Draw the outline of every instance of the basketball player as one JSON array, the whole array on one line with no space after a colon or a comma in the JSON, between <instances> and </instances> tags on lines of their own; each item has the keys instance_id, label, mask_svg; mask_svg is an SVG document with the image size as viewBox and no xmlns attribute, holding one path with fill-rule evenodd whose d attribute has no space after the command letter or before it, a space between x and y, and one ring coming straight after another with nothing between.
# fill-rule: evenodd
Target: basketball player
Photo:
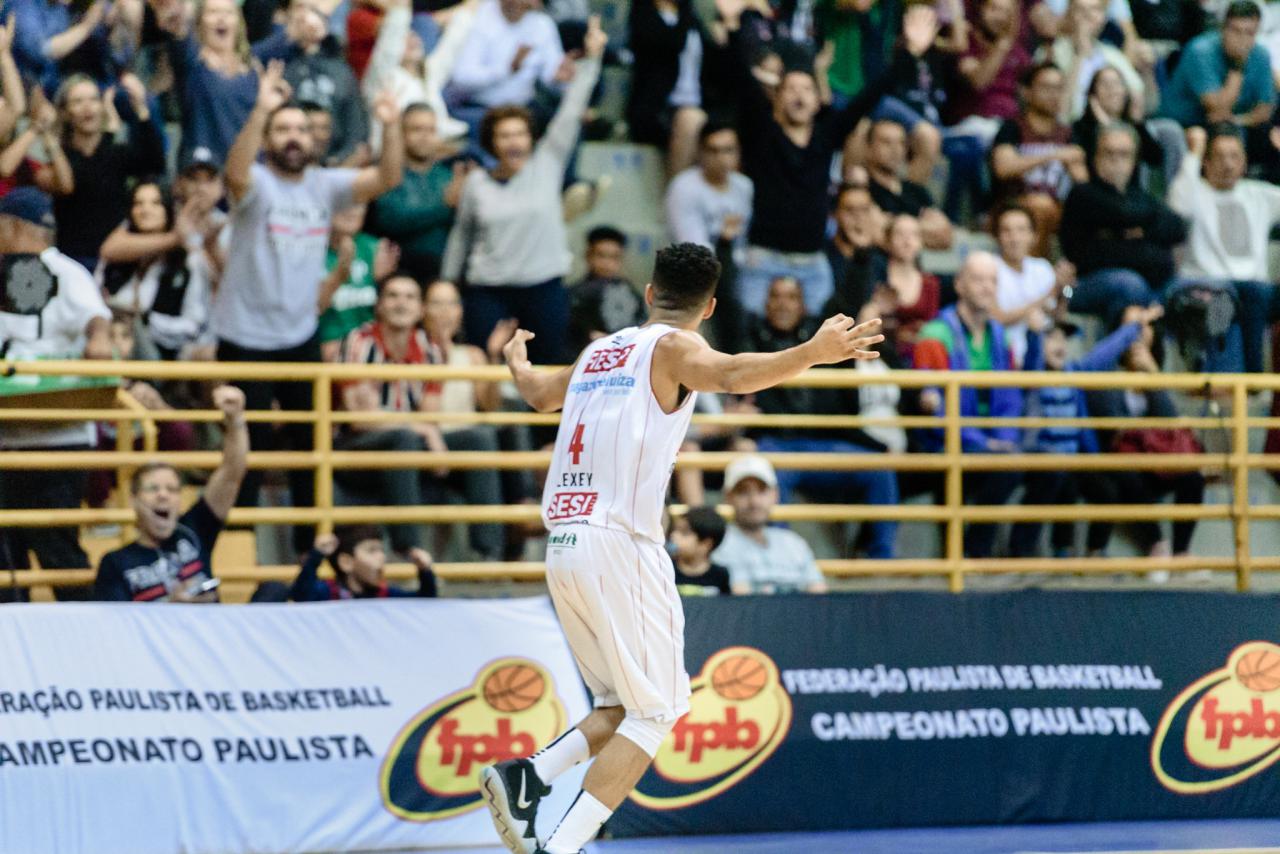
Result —
<instances>
[{"instance_id":1,"label":"basketball player","mask_svg":"<svg viewBox=\"0 0 1280 854\"><path fill-rule=\"evenodd\" d=\"M481 787L502 840L513 853L577 854L638 783L668 732L689 708L690 681L684 667L683 612L662 530L664 499L677 452L685 437L698 391L749 394L780 383L815 365L876 358L879 319L860 325L842 314L829 318L808 342L778 353L729 355L713 350L696 330L713 312L720 267L710 250L687 242L659 250L651 283L645 291L649 322L599 339L585 348L575 365L550 373L532 367L525 346L534 334L520 329L505 349L506 361L523 398L540 413L564 409L543 496L543 520L550 531L546 577L556 611L583 677L594 698L595 711L533 757L502 762L481 771ZM595 756L580 793L552 835L541 846L534 832L537 807L554 777Z\"/></svg>"}]
</instances>

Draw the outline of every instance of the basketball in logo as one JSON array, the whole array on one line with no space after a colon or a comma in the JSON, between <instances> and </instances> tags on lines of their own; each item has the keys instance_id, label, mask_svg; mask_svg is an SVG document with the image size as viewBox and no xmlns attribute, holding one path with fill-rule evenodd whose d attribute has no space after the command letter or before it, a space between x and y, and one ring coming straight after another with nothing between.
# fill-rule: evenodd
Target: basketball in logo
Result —
<instances>
[{"instance_id":1,"label":"basketball in logo","mask_svg":"<svg viewBox=\"0 0 1280 854\"><path fill-rule=\"evenodd\" d=\"M545 693L545 682L541 674L532 667L522 664L512 664L495 669L484 681L482 690L485 701L496 711L510 713L523 711L533 706Z\"/></svg>"},{"instance_id":2,"label":"basketball in logo","mask_svg":"<svg viewBox=\"0 0 1280 854\"><path fill-rule=\"evenodd\" d=\"M1252 650L1240 658L1236 666L1236 674L1240 683L1250 690L1261 693L1273 691L1280 687L1280 648L1273 645L1267 646Z\"/></svg>"},{"instance_id":3,"label":"basketball in logo","mask_svg":"<svg viewBox=\"0 0 1280 854\"><path fill-rule=\"evenodd\" d=\"M726 659L716 666L712 674L711 681L714 692L727 700L742 701L750 699L760 693L768 683L768 672L763 663L757 658L747 655L734 655Z\"/></svg>"}]
</instances>

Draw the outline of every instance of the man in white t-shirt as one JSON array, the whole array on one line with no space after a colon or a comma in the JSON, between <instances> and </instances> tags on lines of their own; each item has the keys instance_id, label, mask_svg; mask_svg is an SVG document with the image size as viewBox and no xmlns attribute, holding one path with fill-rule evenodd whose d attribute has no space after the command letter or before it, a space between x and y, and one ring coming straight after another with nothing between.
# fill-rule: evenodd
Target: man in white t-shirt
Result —
<instances>
[{"instance_id":1,"label":"man in white t-shirt","mask_svg":"<svg viewBox=\"0 0 1280 854\"><path fill-rule=\"evenodd\" d=\"M382 151L377 165L358 170L315 167L314 142L306 112L288 102L291 92L280 63L274 61L260 74L257 103L227 156L224 179L231 202L226 264L213 305L211 327L218 339L218 360L242 362L320 362L318 327L320 285L326 275L326 252L333 213L367 202L399 185L403 178L403 141L398 106L389 92L375 104L375 117L383 129ZM312 384L293 382L236 382L245 394L248 411L268 409L275 400L283 410L311 410ZM293 506L311 506L315 481L308 471L289 472ZM296 450L310 450L312 426L299 423L285 426L286 444ZM258 450L278 449L270 423L255 422L250 425L251 445ZM262 473L251 471L241 487L240 506L255 506ZM307 529L295 529L295 546L302 552L310 548L313 537ZM254 162L263 148L266 163Z\"/></svg>"},{"instance_id":2,"label":"man in white t-shirt","mask_svg":"<svg viewBox=\"0 0 1280 854\"><path fill-rule=\"evenodd\" d=\"M1029 209L1014 205L1005 208L996 215L995 230L998 245L996 306L991 315L1005 327L1011 356L1015 366L1023 366L1027 351L1027 335L1044 331L1050 323L1050 317L1057 308L1062 289L1073 279L1074 271L1070 262L1063 261L1056 267L1043 258L1030 257L1029 253L1036 240L1036 232L1032 215Z\"/></svg>"},{"instance_id":3,"label":"man in white t-shirt","mask_svg":"<svg viewBox=\"0 0 1280 854\"><path fill-rule=\"evenodd\" d=\"M770 517L779 500L777 476L771 464L761 455L744 455L734 460L725 471L724 494L734 509L734 523L727 528L724 540L712 555L712 560L729 569L732 591L737 594L804 591L818 593L827 591L826 582L807 543L794 531L769 525Z\"/></svg>"},{"instance_id":4,"label":"man in white t-shirt","mask_svg":"<svg viewBox=\"0 0 1280 854\"><path fill-rule=\"evenodd\" d=\"M1181 278L1228 283L1234 287L1241 306L1238 316L1243 342L1245 371L1262 371L1265 330L1280 309L1269 269L1269 243L1271 230L1280 220L1280 188L1266 182L1244 178L1247 162L1244 138L1238 128L1230 125L1215 128L1211 137L1202 128L1187 130L1188 148L1182 166L1169 191L1169 206L1189 222L1187 246L1178 273Z\"/></svg>"},{"instance_id":5,"label":"man in white t-shirt","mask_svg":"<svg viewBox=\"0 0 1280 854\"><path fill-rule=\"evenodd\" d=\"M746 247L746 235L749 229L754 190L752 180L740 172L740 146L736 130L726 125L707 123L699 135L699 165L685 170L674 177L668 187L665 199L666 214L673 242L691 242L714 249L722 236L733 235L734 253L737 260Z\"/></svg>"},{"instance_id":6,"label":"man in white t-shirt","mask_svg":"<svg viewBox=\"0 0 1280 854\"><path fill-rule=\"evenodd\" d=\"M0 358L17 361L41 359L112 358L109 334L111 315L90 272L53 246L54 222L50 197L34 187L21 187L0 199ZM0 507L11 509L47 509L78 508L83 500L87 471L12 470L0 472ZM76 527L52 528L0 528L0 569L29 569L29 551L34 551L43 568L89 568L87 557L79 545ZM29 424L0 423L0 449L89 450L95 445L94 425L89 422L40 422ZM87 591L59 588L59 598L87 598Z\"/></svg>"}]
</instances>

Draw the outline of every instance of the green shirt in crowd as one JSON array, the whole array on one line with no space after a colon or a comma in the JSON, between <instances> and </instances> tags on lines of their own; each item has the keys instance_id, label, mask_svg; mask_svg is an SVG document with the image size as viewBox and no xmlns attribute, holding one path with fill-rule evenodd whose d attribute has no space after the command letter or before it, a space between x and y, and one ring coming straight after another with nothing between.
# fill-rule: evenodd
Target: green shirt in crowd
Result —
<instances>
[{"instance_id":1,"label":"green shirt in crowd","mask_svg":"<svg viewBox=\"0 0 1280 854\"><path fill-rule=\"evenodd\" d=\"M818 14L828 41L834 43L834 58L828 74L828 81L833 91L851 97L859 94L868 82L868 76L889 64L897 31L896 0L879 0L865 13L841 9L839 0L820 0Z\"/></svg>"},{"instance_id":2,"label":"green shirt in crowd","mask_svg":"<svg viewBox=\"0 0 1280 854\"><path fill-rule=\"evenodd\" d=\"M370 207L368 228L370 232L388 238L399 245L403 256L415 263L427 258L434 259L436 266L443 255L454 219L455 211L444 202L444 193L453 176L452 169L438 163L423 172L405 168L403 181L397 188L380 197Z\"/></svg>"},{"instance_id":3,"label":"green shirt in crowd","mask_svg":"<svg viewBox=\"0 0 1280 854\"><path fill-rule=\"evenodd\" d=\"M373 319L376 300L376 284L373 273L375 257L379 239L364 233L355 234L355 256L352 261L349 277L335 291L329 308L324 311L319 319L318 330L321 342L326 342L343 339L350 331ZM337 260L337 252L331 248L327 250L326 270L332 270Z\"/></svg>"}]
</instances>

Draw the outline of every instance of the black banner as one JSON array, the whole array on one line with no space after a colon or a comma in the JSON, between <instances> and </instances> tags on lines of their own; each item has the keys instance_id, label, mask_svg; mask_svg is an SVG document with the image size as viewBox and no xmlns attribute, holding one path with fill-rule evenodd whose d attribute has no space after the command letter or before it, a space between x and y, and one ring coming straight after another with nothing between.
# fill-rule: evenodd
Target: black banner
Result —
<instances>
[{"instance_id":1,"label":"black banner","mask_svg":"<svg viewBox=\"0 0 1280 854\"><path fill-rule=\"evenodd\" d=\"M1280 596L1165 592L1066 592L1033 590L996 594L899 593L687 599L687 665L694 684L692 711L677 724L652 768L609 823L616 836L999 823L1275 816L1280 800L1280 698Z\"/></svg>"}]
</instances>

